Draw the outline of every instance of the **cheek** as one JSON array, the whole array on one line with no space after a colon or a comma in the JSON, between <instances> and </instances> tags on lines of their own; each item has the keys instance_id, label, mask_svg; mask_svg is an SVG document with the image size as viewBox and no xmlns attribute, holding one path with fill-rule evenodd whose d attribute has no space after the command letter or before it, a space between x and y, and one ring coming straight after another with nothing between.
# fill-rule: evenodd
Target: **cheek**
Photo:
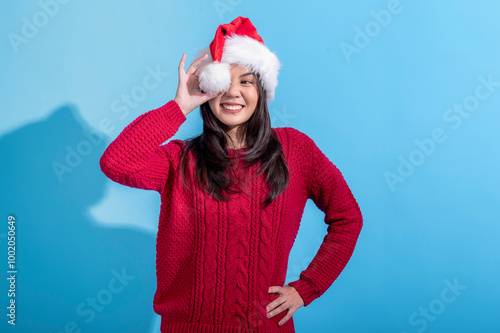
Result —
<instances>
[{"instance_id":1,"label":"cheek","mask_svg":"<svg viewBox=\"0 0 500 333\"><path fill-rule=\"evenodd\" d=\"M213 100L209 100L209 104L210 108L212 111L213 112L217 111L216 110L216 106L220 103L216 100L218 99L211 99Z\"/></svg>"},{"instance_id":2,"label":"cheek","mask_svg":"<svg viewBox=\"0 0 500 333\"><path fill-rule=\"evenodd\" d=\"M257 104L259 95L258 96L258 91L253 91L249 96L250 99L253 105L256 105Z\"/></svg>"}]
</instances>

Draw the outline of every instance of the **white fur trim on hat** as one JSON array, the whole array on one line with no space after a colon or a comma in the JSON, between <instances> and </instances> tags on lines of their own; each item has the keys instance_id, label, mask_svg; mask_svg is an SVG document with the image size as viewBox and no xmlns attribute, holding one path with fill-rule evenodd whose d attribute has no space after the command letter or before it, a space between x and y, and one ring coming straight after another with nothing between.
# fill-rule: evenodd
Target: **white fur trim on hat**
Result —
<instances>
[{"instance_id":1,"label":"white fur trim on hat","mask_svg":"<svg viewBox=\"0 0 500 333\"><path fill-rule=\"evenodd\" d=\"M250 37L243 35L234 35L226 36L221 62L233 64L237 64L241 66L246 67L260 74L262 83L267 93L268 102L274 100L275 91L278 82L277 77L281 65L276 55L268 49L265 45Z\"/></svg>"},{"instance_id":2,"label":"white fur trim on hat","mask_svg":"<svg viewBox=\"0 0 500 333\"><path fill-rule=\"evenodd\" d=\"M206 66L200 71L199 78L199 86L201 90L211 95L226 91L230 89L231 79L230 66L228 63L224 63L212 63Z\"/></svg>"},{"instance_id":3,"label":"white fur trim on hat","mask_svg":"<svg viewBox=\"0 0 500 333\"><path fill-rule=\"evenodd\" d=\"M231 79L229 64L236 64L248 68L253 71L259 73L263 87L266 91L267 95L267 101L270 102L274 100L276 87L278 83L277 76L281 65L276 55L272 52L262 43L248 36L232 34L224 37L225 39L221 62L208 65L201 70L199 76L200 88L206 92L216 93L229 90ZM207 47L197 52L200 56L208 52L208 58L202 64L213 61L209 47ZM222 64L227 64L227 67L223 67Z\"/></svg>"}]
</instances>

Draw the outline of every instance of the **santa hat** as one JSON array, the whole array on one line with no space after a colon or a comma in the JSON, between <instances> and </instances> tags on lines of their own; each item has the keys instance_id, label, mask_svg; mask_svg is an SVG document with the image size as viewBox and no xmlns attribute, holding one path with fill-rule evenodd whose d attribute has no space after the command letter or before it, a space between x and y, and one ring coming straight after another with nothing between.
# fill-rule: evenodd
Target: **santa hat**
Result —
<instances>
[{"instance_id":1,"label":"santa hat","mask_svg":"<svg viewBox=\"0 0 500 333\"><path fill-rule=\"evenodd\" d=\"M278 82L277 77L281 65L276 55L265 46L263 40L258 34L254 26L249 19L239 16L230 23L219 25L214 38L209 47L206 47L198 51L198 57L208 52L209 57L201 64L214 61L218 61L208 65L201 69L199 75L199 85L201 90L207 93L212 94L228 91L231 83L230 64L236 64L249 69L257 73L259 73L263 87L266 91L267 95L267 102L274 100L275 90Z\"/></svg>"}]
</instances>

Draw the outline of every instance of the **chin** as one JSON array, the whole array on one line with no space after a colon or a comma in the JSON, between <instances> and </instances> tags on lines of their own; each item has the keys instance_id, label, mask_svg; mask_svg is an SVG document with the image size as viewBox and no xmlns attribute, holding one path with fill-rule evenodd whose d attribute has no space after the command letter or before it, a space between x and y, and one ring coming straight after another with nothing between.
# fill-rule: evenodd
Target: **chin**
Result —
<instances>
[{"instance_id":1,"label":"chin","mask_svg":"<svg viewBox=\"0 0 500 333\"><path fill-rule=\"evenodd\" d=\"M229 120L224 118L221 119L219 118L220 121L227 126L237 126L242 124L246 122L249 119L241 119L243 120L237 119L233 119Z\"/></svg>"}]
</instances>

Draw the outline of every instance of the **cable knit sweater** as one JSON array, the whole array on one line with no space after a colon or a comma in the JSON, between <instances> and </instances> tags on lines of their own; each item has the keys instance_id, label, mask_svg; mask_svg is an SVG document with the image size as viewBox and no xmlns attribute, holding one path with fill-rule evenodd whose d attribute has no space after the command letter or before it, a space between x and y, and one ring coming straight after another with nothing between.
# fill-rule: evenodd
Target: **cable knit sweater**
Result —
<instances>
[{"instance_id":1,"label":"cable knit sweater","mask_svg":"<svg viewBox=\"0 0 500 333\"><path fill-rule=\"evenodd\" d=\"M100 160L101 171L111 180L130 187L157 191L161 196L161 206L156 244L156 266L157 288L153 301L154 311L161 316L161 332L294 332L293 316L281 327L277 324L286 314L286 310L268 320L266 306L280 295L268 292L269 286L284 286L289 255L296 237L306 202L309 197L325 213L326 233L318 252L307 268L300 273L300 278L290 283L301 296L306 306L325 292L342 272L352 254L362 227L362 216L358 205L341 173L306 134L290 127L274 128L282 145L285 158L289 168L290 180L288 188L263 210L259 204L269 193L264 174L254 179L257 164L246 169L240 163L234 174L250 192L230 194L231 201L219 202L203 191L199 184L192 182L187 189L183 188L180 170L180 154L185 141L173 140L163 144L174 135L186 117L176 102L172 100L163 106L145 113L130 123L106 149ZM225 150L233 162L238 162L242 156L238 155L249 148ZM190 180L194 179L195 163L190 163L189 168Z\"/></svg>"}]
</instances>

